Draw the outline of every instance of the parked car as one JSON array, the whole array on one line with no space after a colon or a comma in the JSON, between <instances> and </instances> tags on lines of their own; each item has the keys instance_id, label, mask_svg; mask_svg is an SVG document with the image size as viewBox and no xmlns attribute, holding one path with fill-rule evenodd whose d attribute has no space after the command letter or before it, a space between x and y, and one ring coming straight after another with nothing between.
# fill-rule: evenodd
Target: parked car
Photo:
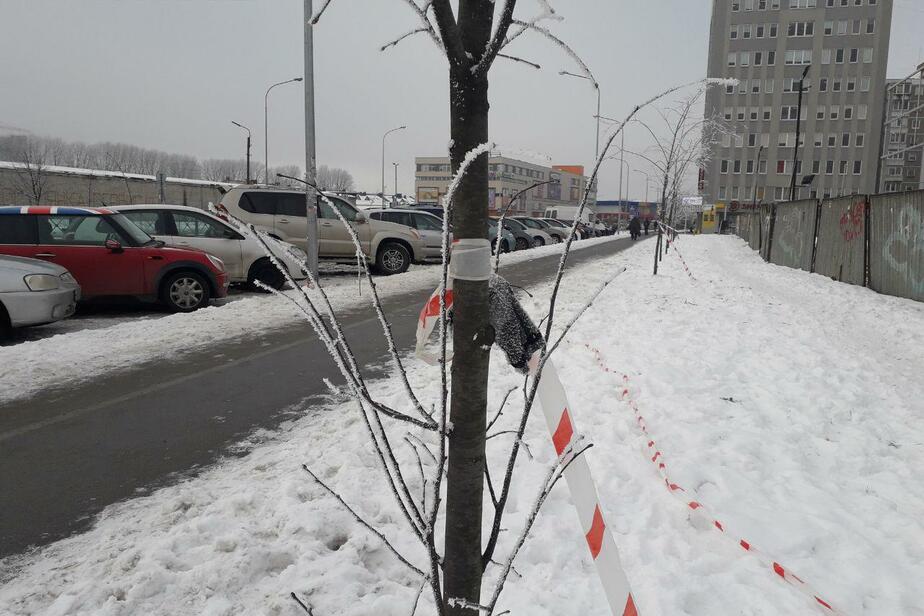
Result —
<instances>
[{"instance_id":1,"label":"parked car","mask_svg":"<svg viewBox=\"0 0 924 616\"><path fill-rule=\"evenodd\" d=\"M56 264L30 258L0 255L0 341L10 337L13 328L45 324L68 318L74 314L81 291L76 279L64 268ZM0 241L5 233L0 228Z\"/></svg>"},{"instance_id":2,"label":"parked car","mask_svg":"<svg viewBox=\"0 0 924 616\"><path fill-rule=\"evenodd\" d=\"M529 217L518 216L512 218L519 221L528 227L543 231L551 237L553 243L559 243L565 240L566 234L562 229L557 226L554 226L543 220Z\"/></svg>"},{"instance_id":3,"label":"parked car","mask_svg":"<svg viewBox=\"0 0 924 616\"><path fill-rule=\"evenodd\" d=\"M516 243L514 235L509 231L505 229L500 234L499 246L502 253L510 252L515 249ZM495 251L498 245L498 239L499 227L496 220L488 218L489 231L488 233L491 244L492 253Z\"/></svg>"},{"instance_id":4,"label":"parked car","mask_svg":"<svg viewBox=\"0 0 924 616\"><path fill-rule=\"evenodd\" d=\"M112 207L156 239L164 241L168 245L184 248L195 248L219 257L225 264L231 284L247 284L253 288L256 279L273 288L280 289L284 287L286 279L266 255L263 245L254 237L242 234L228 223L213 215L193 207L160 204L162 205L134 205ZM307 278L300 265L308 258L302 250L292 245L285 244L281 247L269 245L274 255L286 268L294 280L299 281ZM290 253L299 258L293 258Z\"/></svg>"},{"instance_id":5,"label":"parked car","mask_svg":"<svg viewBox=\"0 0 924 616\"><path fill-rule=\"evenodd\" d=\"M517 245L517 249L521 249L525 247L536 247L554 243L553 238L542 230L533 228L526 225L520 220L513 218L505 218L504 223L507 230L514 234Z\"/></svg>"},{"instance_id":6,"label":"parked car","mask_svg":"<svg viewBox=\"0 0 924 616\"><path fill-rule=\"evenodd\" d=\"M557 232L565 234L562 237L563 240L570 235L573 222L568 222L552 218L539 218L540 221L550 225L550 228L555 228ZM579 221L576 233L576 239L584 239L588 236L582 224Z\"/></svg>"},{"instance_id":7,"label":"parked car","mask_svg":"<svg viewBox=\"0 0 924 616\"><path fill-rule=\"evenodd\" d=\"M365 210L370 220L385 221L413 228L420 234L424 244L424 259L441 258L442 252L442 219L431 213L408 208L374 208Z\"/></svg>"},{"instance_id":8,"label":"parked car","mask_svg":"<svg viewBox=\"0 0 924 616\"><path fill-rule=\"evenodd\" d=\"M423 240L416 229L385 221L370 219L343 198L325 193L333 206L318 197L318 215L319 259L344 263L356 263L355 248L349 233L334 211L335 207L352 226L368 259L380 273L388 275L405 272L411 263L424 260L426 251ZM307 222L305 192L287 188L241 185L231 189L222 198L218 207L236 218L250 224L272 236L306 250Z\"/></svg>"},{"instance_id":9,"label":"parked car","mask_svg":"<svg viewBox=\"0 0 924 616\"><path fill-rule=\"evenodd\" d=\"M206 306L212 297L223 297L227 294L229 279L222 259L198 250L166 246L143 231L123 215L111 209L99 208L31 206L27 207L0 207L0 254L34 258L57 264L69 270L81 287L82 299L118 296L130 296L160 302L173 311L188 312Z\"/></svg>"}]
</instances>

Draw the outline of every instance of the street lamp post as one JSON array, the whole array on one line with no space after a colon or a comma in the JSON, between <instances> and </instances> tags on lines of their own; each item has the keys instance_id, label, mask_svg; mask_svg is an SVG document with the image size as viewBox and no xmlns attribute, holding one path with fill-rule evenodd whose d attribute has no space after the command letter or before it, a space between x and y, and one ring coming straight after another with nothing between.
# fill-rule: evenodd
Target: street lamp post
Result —
<instances>
[{"instance_id":1,"label":"street lamp post","mask_svg":"<svg viewBox=\"0 0 924 616\"><path fill-rule=\"evenodd\" d=\"M264 98L264 134L265 156L264 165L265 163L265 169L264 176L266 184L269 184L268 146L268 95L272 89L278 86L290 83L303 81L303 77L297 77L295 78L273 84L266 90Z\"/></svg>"},{"instance_id":2,"label":"street lamp post","mask_svg":"<svg viewBox=\"0 0 924 616\"><path fill-rule=\"evenodd\" d=\"M635 173L639 173L645 175L646 179L646 196L645 200L646 204L648 203L650 183L651 179L649 174L643 171L639 170L635 170L634 169Z\"/></svg>"},{"instance_id":3,"label":"street lamp post","mask_svg":"<svg viewBox=\"0 0 924 616\"><path fill-rule=\"evenodd\" d=\"M250 184L251 160L251 130L247 127L237 122L232 120L231 123L240 128L247 131L246 148L246 175L245 184Z\"/></svg>"},{"instance_id":4,"label":"street lamp post","mask_svg":"<svg viewBox=\"0 0 924 616\"><path fill-rule=\"evenodd\" d=\"M794 147L793 164L791 183L790 201L796 201L796 192L795 192L797 172L798 156L801 127L801 113L805 80L809 71L811 65L806 65L799 83L796 132Z\"/></svg>"},{"instance_id":5,"label":"street lamp post","mask_svg":"<svg viewBox=\"0 0 924 616\"><path fill-rule=\"evenodd\" d=\"M384 133L382 139L381 176L381 187L382 207L385 207L385 144L386 138L389 134L397 131L406 129L407 125L403 125L389 130Z\"/></svg>"},{"instance_id":6,"label":"street lamp post","mask_svg":"<svg viewBox=\"0 0 924 616\"><path fill-rule=\"evenodd\" d=\"M601 95L600 87L598 83L590 77L585 75L580 75L563 70L559 71L559 75L574 77L590 81L596 90L597 98L596 128L594 166L599 155L600 125Z\"/></svg>"},{"instance_id":7,"label":"street lamp post","mask_svg":"<svg viewBox=\"0 0 924 616\"><path fill-rule=\"evenodd\" d=\"M393 194L392 207L397 207L397 179L398 169L399 163L393 162L392 164L394 168L394 189Z\"/></svg>"}]
</instances>

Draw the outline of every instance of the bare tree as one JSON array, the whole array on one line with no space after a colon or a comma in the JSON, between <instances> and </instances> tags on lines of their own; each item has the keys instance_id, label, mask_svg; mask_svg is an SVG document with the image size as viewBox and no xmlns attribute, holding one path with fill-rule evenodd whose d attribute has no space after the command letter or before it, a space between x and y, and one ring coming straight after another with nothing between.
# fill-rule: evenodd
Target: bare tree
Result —
<instances>
[{"instance_id":1,"label":"bare tree","mask_svg":"<svg viewBox=\"0 0 924 616\"><path fill-rule=\"evenodd\" d=\"M349 192L354 190L355 184L353 176L345 169L324 165L320 165L317 170L316 184L322 190L340 192Z\"/></svg>"},{"instance_id":2,"label":"bare tree","mask_svg":"<svg viewBox=\"0 0 924 616\"><path fill-rule=\"evenodd\" d=\"M22 198L31 205L36 205L42 202L49 176L47 168L48 164L48 144L44 141L28 135L17 135L12 137L4 139L3 152L6 157L11 158L13 162L21 163L22 167L11 175L8 186L12 193Z\"/></svg>"}]
</instances>

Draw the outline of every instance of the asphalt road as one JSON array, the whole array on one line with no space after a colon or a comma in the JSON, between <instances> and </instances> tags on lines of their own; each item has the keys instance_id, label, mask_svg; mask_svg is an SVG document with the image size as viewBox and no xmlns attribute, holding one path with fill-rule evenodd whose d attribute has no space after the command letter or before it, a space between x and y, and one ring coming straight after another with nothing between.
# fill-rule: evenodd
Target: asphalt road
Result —
<instances>
[{"instance_id":1,"label":"asphalt road","mask_svg":"<svg viewBox=\"0 0 924 616\"><path fill-rule=\"evenodd\" d=\"M154 361L63 389L49 391L0 409L0 557L15 554L88 528L96 514L109 504L141 494L191 475L223 455L234 454L229 447L257 428L274 428L302 404L328 393L321 377L341 382L341 375L307 324L294 323L291 327L240 340L228 340L170 362ZM367 305L341 315L345 331L361 365L373 366L384 363L388 352L373 312ZM384 303L399 348L403 350L413 347L417 315L430 290L417 290L388 298ZM553 276L560 256L551 255L501 268L504 277L522 287ZM572 252L569 266L613 255L631 244L627 237Z\"/></svg>"}]
</instances>

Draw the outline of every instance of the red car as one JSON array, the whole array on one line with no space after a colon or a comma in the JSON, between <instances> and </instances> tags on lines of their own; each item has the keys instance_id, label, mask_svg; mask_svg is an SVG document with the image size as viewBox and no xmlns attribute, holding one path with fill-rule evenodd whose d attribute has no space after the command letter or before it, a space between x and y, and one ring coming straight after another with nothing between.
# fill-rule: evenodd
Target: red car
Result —
<instances>
[{"instance_id":1,"label":"red car","mask_svg":"<svg viewBox=\"0 0 924 616\"><path fill-rule=\"evenodd\" d=\"M146 300L159 301L174 311L189 312L209 304L210 298L227 296L229 281L223 262L218 258L198 250L167 247L161 242L152 238L124 216L111 210L100 208L28 206L24 207L0 207L0 254L37 258L61 265L71 272L81 286L83 299L117 296L131 296Z\"/></svg>"}]
</instances>

